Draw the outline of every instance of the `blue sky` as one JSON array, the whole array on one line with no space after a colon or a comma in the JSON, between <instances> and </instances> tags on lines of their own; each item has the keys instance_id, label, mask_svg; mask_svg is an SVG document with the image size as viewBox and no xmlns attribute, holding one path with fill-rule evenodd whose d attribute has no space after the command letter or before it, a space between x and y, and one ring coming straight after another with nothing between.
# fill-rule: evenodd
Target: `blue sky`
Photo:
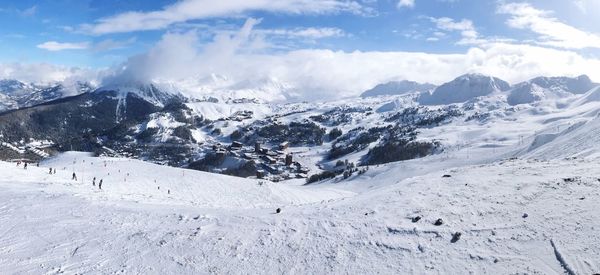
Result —
<instances>
[{"instance_id":1,"label":"blue sky","mask_svg":"<svg viewBox=\"0 0 600 275\"><path fill-rule=\"evenodd\" d=\"M170 44L176 53L155 53L165 50L159 46L166 39L178 40L178 36L191 36L185 40L194 56L183 58L212 59L219 51L210 53L205 48L227 45L234 47L230 57L216 63L200 62L194 66L216 68L214 73L229 74L226 68L218 69L218 63L227 62L234 57L245 60L261 56L247 65L290 63L292 58L302 54L321 61L324 53L331 55L337 64L351 61L356 67L397 57L404 66L429 62L432 67L438 62L447 65L450 59L462 57L461 62L472 62L460 68L446 68L442 77L449 78L455 69L457 73L479 70L499 74L513 81L521 80L517 76L509 74L511 69L534 68L525 75L565 73L558 66L563 62L571 63L570 72L574 74L587 71L598 62L597 57L600 53L600 1L594 0L513 0L239 0L212 1L208 0L42 0L4 0L0 5L0 62L4 66L4 71L11 71L8 64L50 64L64 69L75 67L97 70L126 66L136 56L144 56L148 59L158 56L172 56L177 54L177 44ZM529 52L557 53L554 60L527 60ZM290 72L263 72L285 78ZM242 37L245 41L235 41L247 26L249 32ZM163 71L151 73L151 77L172 74ZM482 66L482 63L499 63L495 68ZM378 76L377 81L392 78L392 75ZM419 78L414 76L396 73L396 77ZM427 72L432 69L424 66L421 72ZM230 44L219 44L225 39ZM209 73L208 69L197 73Z\"/></svg>"}]
</instances>

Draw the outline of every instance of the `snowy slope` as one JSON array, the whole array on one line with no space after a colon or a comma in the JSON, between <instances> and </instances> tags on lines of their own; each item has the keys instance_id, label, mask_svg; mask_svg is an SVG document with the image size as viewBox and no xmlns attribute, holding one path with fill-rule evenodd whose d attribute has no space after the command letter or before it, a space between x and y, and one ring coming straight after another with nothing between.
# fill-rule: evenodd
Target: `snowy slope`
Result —
<instances>
[{"instance_id":1,"label":"snowy slope","mask_svg":"<svg viewBox=\"0 0 600 275\"><path fill-rule=\"evenodd\" d=\"M509 93L507 100L510 105L527 104L545 100L547 101L558 100L574 96L572 95L584 94L599 85L594 83L587 76L583 75L576 78L562 77L539 77L516 85Z\"/></svg>"},{"instance_id":2,"label":"snowy slope","mask_svg":"<svg viewBox=\"0 0 600 275\"><path fill-rule=\"evenodd\" d=\"M45 103L54 100L69 96L72 96L91 91L93 88L92 84L85 82L78 82L68 81L57 83L44 84L26 83L13 79L2 79L0 82L0 111L16 109L33 106L39 104Z\"/></svg>"},{"instance_id":3,"label":"snowy slope","mask_svg":"<svg viewBox=\"0 0 600 275\"><path fill-rule=\"evenodd\" d=\"M185 104L195 113L216 121L214 125L223 131L223 136L209 136L206 132L198 133L199 140L231 142L227 137L239 126L269 119L286 124L321 115L319 125L328 131L336 127L347 133L357 128L388 127L397 120L385 120L410 107L417 113L406 121L419 120L419 111L434 115L445 110L457 110L457 114L438 123L426 124L418 129L418 140L435 140L441 143L440 151L422 158L373 166L363 174L305 185L303 180L291 180L278 183L225 176L150 164L137 160L93 157L80 153L65 153L25 170L12 163L0 163L0 259L0 269L13 273L240 274L347 274L592 274L600 272L600 239L597 234L600 218L596 203L600 198L597 162L600 158L600 98L598 87L582 94L563 78L539 78L531 81L529 86L540 92L540 98L526 104L510 104L508 84L492 77L468 74L431 93L431 99L441 103L454 102L452 106L419 106L415 95L398 95L291 104L269 104L259 101L215 95L216 100L199 97ZM334 140L326 140L323 144L293 146L294 159L315 170L334 165L337 160L324 160ZM170 112L150 114L140 127L158 129L158 138L169 138L171 129L182 125ZM339 159L357 163L377 143L373 143ZM242 111L252 111L252 118L239 121L225 119ZM104 181L103 190L91 185L93 176ZM49 166L58 169L56 176L47 174ZM451 241L456 232L461 233L459 240ZM160 99L148 91L149 100ZM79 181L70 180L73 170ZM140 89L122 90L137 94ZM439 217L443 225L433 225Z\"/></svg>"},{"instance_id":4,"label":"snowy slope","mask_svg":"<svg viewBox=\"0 0 600 275\"><path fill-rule=\"evenodd\" d=\"M393 81L375 86L375 87L362 93L360 97L370 97L386 95L400 95L408 93L423 92L427 92L435 88L435 85L429 84L427 83L423 84L411 81L404 80L402 81Z\"/></svg>"},{"instance_id":5,"label":"snowy slope","mask_svg":"<svg viewBox=\"0 0 600 275\"><path fill-rule=\"evenodd\" d=\"M296 186L279 185L269 182L265 182L261 185L255 180L232 177L190 170L178 169L156 165L137 160L113 158L97 158L89 157L82 153L67 153L43 163L43 167L52 167L58 170L58 175L43 175L48 182L57 179L56 185L62 188L66 186L72 186L77 189L81 196L95 199L126 200L149 203L183 204L204 207L233 208L245 208L270 206L275 204L292 203L298 204L332 198L348 196L350 192L334 192L326 188L315 190L310 190ZM91 187L93 176L104 181L103 189L107 192L101 192ZM69 181L74 170L78 176L79 182ZM172 194L167 194L169 189Z\"/></svg>"},{"instance_id":6,"label":"snowy slope","mask_svg":"<svg viewBox=\"0 0 600 275\"><path fill-rule=\"evenodd\" d=\"M510 274L524 271L542 274L591 274L599 271L600 238L596 234L600 219L595 203L600 197L595 163L587 161L502 161L487 165L459 167L404 179L400 176L408 169L400 164L385 165L353 178L345 184L326 183L312 186L260 186L255 182L199 173L182 174L182 170L145 164L134 161L108 159L103 191L95 190L90 183L91 173L84 170L97 168L104 160L68 153L58 159L24 170L7 163L0 163L0 171L9 177L0 178L0 214L1 250L0 266L14 273L131 273L158 274L239 273L262 274L285 273L321 274L326 273L408 273L463 274L467 273ZM76 170L86 183L70 181L70 169L62 171L60 165L71 166L74 158ZM57 175L46 175L47 165L59 166ZM358 193L347 191L361 185L374 186ZM160 175L161 191L154 190L153 178ZM129 182L116 182L130 172ZM456 242L450 241L456 232L462 233ZM440 226L432 225L439 217L444 221ZM273 212L276 206L284 209L280 215ZM171 188L171 195L165 194L164 188ZM410 220L417 216L422 218L415 223Z\"/></svg>"},{"instance_id":7,"label":"snowy slope","mask_svg":"<svg viewBox=\"0 0 600 275\"><path fill-rule=\"evenodd\" d=\"M438 87L431 93L423 93L419 99L419 103L426 105L441 105L464 102L478 97L490 95L495 92L510 90L510 84L500 79L494 77L478 74L468 74L459 77L452 81L444 84Z\"/></svg>"}]
</instances>

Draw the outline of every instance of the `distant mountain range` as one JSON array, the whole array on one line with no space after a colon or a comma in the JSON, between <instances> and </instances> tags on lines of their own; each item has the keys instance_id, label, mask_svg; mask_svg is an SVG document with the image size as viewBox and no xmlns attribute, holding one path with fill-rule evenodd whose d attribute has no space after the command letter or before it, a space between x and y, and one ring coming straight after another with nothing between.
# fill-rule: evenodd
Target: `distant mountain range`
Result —
<instances>
[{"instance_id":1,"label":"distant mountain range","mask_svg":"<svg viewBox=\"0 0 600 275\"><path fill-rule=\"evenodd\" d=\"M508 104L515 105L533 103L549 99L559 99L571 95L585 93L600 84L592 82L588 76L584 75L576 77L539 77L513 85L499 78L478 74L466 74L438 87L428 83L423 84L406 80L402 81L395 81L381 84L361 94L362 98L381 96L400 95L412 93L418 94L418 103L425 105L443 105L466 102L473 99L494 94L504 95Z\"/></svg>"},{"instance_id":2,"label":"distant mountain range","mask_svg":"<svg viewBox=\"0 0 600 275\"><path fill-rule=\"evenodd\" d=\"M368 90L361 94L361 98L388 95L401 95L409 93L420 92L426 92L437 87L432 84L427 83L423 84L406 80L401 81L393 81L382 84L380 84L369 90Z\"/></svg>"},{"instance_id":3,"label":"distant mountain range","mask_svg":"<svg viewBox=\"0 0 600 275\"><path fill-rule=\"evenodd\" d=\"M0 80L0 111L23 108L32 106L69 96L85 93L93 91L95 87L89 83L85 82L45 84L38 84L26 83L12 79Z\"/></svg>"},{"instance_id":4,"label":"distant mountain range","mask_svg":"<svg viewBox=\"0 0 600 275\"><path fill-rule=\"evenodd\" d=\"M184 89L173 83L145 83L103 86L95 89L88 83L44 85L27 84L13 79L0 81L0 141L15 145L34 146L42 141L55 151L79 150L114 156L127 156L169 165L241 176L250 176L261 170L274 177L279 175L280 167L273 166L283 156L278 144L287 142L291 146L324 152L318 157L311 155L304 158L311 161L298 166L303 172L309 167L320 169L346 158L363 165L378 164L421 157L442 152L446 145L435 136L423 137L420 129L431 129L455 122L486 124L498 117L517 116L517 110L529 109L535 114L539 103L554 108L575 107L600 100L598 85L585 76L574 77L540 77L514 85L494 77L478 74L467 74L439 86L408 81L389 82L364 92L360 97L328 102L272 103L259 96L261 89L246 90L242 87L218 84L216 90L192 89ZM259 81L269 97L282 89L286 94L294 89L275 80ZM252 147L258 141L273 151L264 151L265 159L260 159ZM230 149L233 142L237 142L234 149Z\"/></svg>"}]
</instances>

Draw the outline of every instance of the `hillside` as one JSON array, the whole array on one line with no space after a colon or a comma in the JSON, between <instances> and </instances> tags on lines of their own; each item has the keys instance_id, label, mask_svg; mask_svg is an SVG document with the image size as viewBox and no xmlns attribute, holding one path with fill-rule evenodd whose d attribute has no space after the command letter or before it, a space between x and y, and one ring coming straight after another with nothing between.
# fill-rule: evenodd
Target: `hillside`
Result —
<instances>
[{"instance_id":1,"label":"hillside","mask_svg":"<svg viewBox=\"0 0 600 275\"><path fill-rule=\"evenodd\" d=\"M518 272L591 274L598 271L600 263L596 257L600 241L593 229L600 225L594 202L600 199L594 162L580 160L540 162L524 160L506 161L440 170L414 177L403 177L410 167L403 164L385 165L343 182L329 182L312 186L284 185L245 180L146 164L132 160L88 157L70 153L36 167L31 166L26 170L9 163L0 163L0 173L10 176L0 179L2 205L0 209L3 255L0 265L18 273L172 273L186 274L209 273L361 273L428 272L454 274L473 272L490 273ZM102 191L90 184L93 174L105 179ZM48 166L58 167L57 174L47 175ZM72 168L78 173L79 181L70 180ZM442 225L434 226L436 219L442 219ZM275 214L275 208L282 208L281 214Z\"/></svg>"},{"instance_id":2,"label":"hillside","mask_svg":"<svg viewBox=\"0 0 600 275\"><path fill-rule=\"evenodd\" d=\"M598 139L598 87L584 93L560 88L565 97L546 96L527 103L511 104L509 96L521 86L506 87L495 79L475 74L476 82L458 87L472 87L467 96L490 91L462 102L439 105L421 105L417 93L342 99L337 101L272 104L248 99L198 98L191 100L161 86L113 87L0 115L3 143L0 152L13 160L33 156L43 159L38 168L33 162L26 170L12 162L0 162L0 195L1 266L18 273L322 273L439 273L443 274L484 273L592 274L600 272L597 256L600 239L594 234L600 219L593 203L600 199L596 164L600 155ZM544 96L560 87L540 86L531 81ZM80 149L90 145L93 153L69 152L69 144ZM67 122L61 129L51 127L59 121ZM33 137L27 144L18 140L23 136ZM57 169L57 174L48 174L49 168ZM41 156L48 150L54 157Z\"/></svg>"}]
</instances>

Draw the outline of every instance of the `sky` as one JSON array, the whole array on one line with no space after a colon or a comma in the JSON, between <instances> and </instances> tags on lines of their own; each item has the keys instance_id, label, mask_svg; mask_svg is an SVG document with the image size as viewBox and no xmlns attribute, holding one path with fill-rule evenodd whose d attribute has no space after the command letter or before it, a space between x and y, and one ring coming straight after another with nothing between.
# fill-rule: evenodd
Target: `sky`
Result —
<instances>
[{"instance_id":1,"label":"sky","mask_svg":"<svg viewBox=\"0 0 600 275\"><path fill-rule=\"evenodd\" d=\"M588 74L593 80L600 81L600 8L599 0L285 0L37 0L3 0L0 7L0 77L32 82L49 82L73 78L94 79L100 82L214 79L215 74L233 83L262 83L273 81L286 83L303 93L315 95L351 95L385 81L405 79L440 84L465 73L480 73L493 75L514 83L541 75L551 76Z\"/></svg>"}]
</instances>

